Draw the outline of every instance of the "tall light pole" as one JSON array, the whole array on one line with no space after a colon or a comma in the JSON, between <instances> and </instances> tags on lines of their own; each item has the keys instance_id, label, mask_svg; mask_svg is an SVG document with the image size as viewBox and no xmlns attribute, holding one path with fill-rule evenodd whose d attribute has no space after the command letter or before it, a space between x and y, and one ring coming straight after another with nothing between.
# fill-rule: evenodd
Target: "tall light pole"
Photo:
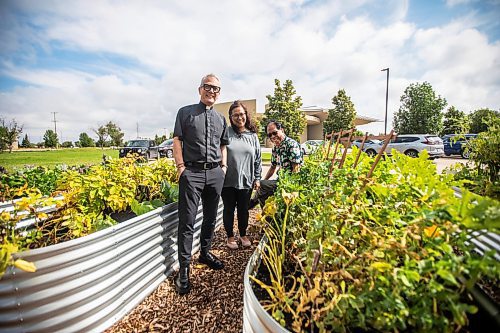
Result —
<instances>
[{"instance_id":1,"label":"tall light pole","mask_svg":"<svg viewBox=\"0 0 500 333\"><path fill-rule=\"evenodd\" d=\"M381 71L385 71L387 72L386 89L386 101L385 116L385 120L384 135L388 134L387 133L387 121L388 103L388 93L389 75L389 68L386 68L381 70Z\"/></svg>"},{"instance_id":2,"label":"tall light pole","mask_svg":"<svg viewBox=\"0 0 500 333\"><path fill-rule=\"evenodd\" d=\"M57 127L56 122L57 124L56 117L56 113L59 113L57 112L51 112L53 115L54 129L54 133L57 137ZM58 147L58 140L56 140L56 150Z\"/></svg>"}]
</instances>

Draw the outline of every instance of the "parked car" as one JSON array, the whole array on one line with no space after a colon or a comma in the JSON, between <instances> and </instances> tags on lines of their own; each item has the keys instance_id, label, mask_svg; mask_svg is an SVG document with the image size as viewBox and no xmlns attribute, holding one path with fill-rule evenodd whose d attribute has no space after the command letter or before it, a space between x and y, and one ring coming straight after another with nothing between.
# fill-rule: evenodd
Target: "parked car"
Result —
<instances>
[{"instance_id":1,"label":"parked car","mask_svg":"<svg viewBox=\"0 0 500 333\"><path fill-rule=\"evenodd\" d=\"M127 142L125 146L119 150L119 158L125 157L129 154L136 154L146 159L155 158L159 157L159 147L155 144L154 140L144 139L135 139Z\"/></svg>"},{"instance_id":2,"label":"parked car","mask_svg":"<svg viewBox=\"0 0 500 333\"><path fill-rule=\"evenodd\" d=\"M363 148L364 149L369 145L373 144L377 144L381 143L381 140L373 139L369 139L365 141ZM359 139L352 141L352 146L356 146L356 147L360 148L362 141L362 139Z\"/></svg>"},{"instance_id":3,"label":"parked car","mask_svg":"<svg viewBox=\"0 0 500 333\"><path fill-rule=\"evenodd\" d=\"M173 139L169 139L167 140L162 142L159 146L159 153L160 157L165 157L172 158L173 156Z\"/></svg>"},{"instance_id":4,"label":"parked car","mask_svg":"<svg viewBox=\"0 0 500 333\"><path fill-rule=\"evenodd\" d=\"M430 159L442 157L444 154L444 148L443 141L437 135L421 134L408 134L404 135L399 135L388 144L386 148L386 153L390 155L392 148L411 157L418 157L419 153L426 149ZM377 154L383 148L383 140L379 144L370 144L364 149L367 154L373 156Z\"/></svg>"},{"instance_id":5,"label":"parked car","mask_svg":"<svg viewBox=\"0 0 500 333\"><path fill-rule=\"evenodd\" d=\"M464 158L469 158L470 153L468 149L465 149L467 144L471 139L475 139L477 136L477 134L466 134L458 135L453 134L449 135L445 135L443 138L444 149L444 153L446 156L455 155L460 155Z\"/></svg>"},{"instance_id":6,"label":"parked car","mask_svg":"<svg viewBox=\"0 0 500 333\"><path fill-rule=\"evenodd\" d=\"M301 144L301 148L303 155L313 153L319 146L323 144L323 140L308 140Z\"/></svg>"}]
</instances>

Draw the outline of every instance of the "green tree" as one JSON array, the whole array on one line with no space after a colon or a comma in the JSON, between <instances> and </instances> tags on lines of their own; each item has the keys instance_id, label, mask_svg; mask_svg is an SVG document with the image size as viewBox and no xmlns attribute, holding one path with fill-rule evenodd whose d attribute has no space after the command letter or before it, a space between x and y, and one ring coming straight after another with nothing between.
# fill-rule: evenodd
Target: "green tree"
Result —
<instances>
[{"instance_id":1,"label":"green tree","mask_svg":"<svg viewBox=\"0 0 500 333\"><path fill-rule=\"evenodd\" d=\"M43 138L44 142L44 146L48 148L55 148L57 147L59 143L57 134L52 130L51 131L50 129L46 131Z\"/></svg>"},{"instance_id":2,"label":"green tree","mask_svg":"<svg viewBox=\"0 0 500 333\"><path fill-rule=\"evenodd\" d=\"M28 134L25 134L22 142L21 143L21 147L26 148L27 148L31 147L31 143L29 137L28 139Z\"/></svg>"},{"instance_id":3,"label":"green tree","mask_svg":"<svg viewBox=\"0 0 500 333\"><path fill-rule=\"evenodd\" d=\"M469 122L469 118L464 112L457 109L453 106L450 106L446 112L444 113L444 117L442 135L449 134L461 134L468 133L470 125Z\"/></svg>"},{"instance_id":4,"label":"green tree","mask_svg":"<svg viewBox=\"0 0 500 333\"><path fill-rule=\"evenodd\" d=\"M488 113L483 120L488 123L488 128L484 131L480 132L476 139L470 141L470 158L476 165L478 172L487 175L491 183L489 186L494 187L496 192L500 191L500 183L499 185L500 177L500 118L498 114Z\"/></svg>"},{"instance_id":5,"label":"green tree","mask_svg":"<svg viewBox=\"0 0 500 333\"><path fill-rule=\"evenodd\" d=\"M394 116L394 129L399 134L425 134L423 133L436 134L441 133L443 125L442 120L443 115L442 111L447 104L446 99L437 96L432 87L428 82L412 84L406 88L400 100L402 104Z\"/></svg>"},{"instance_id":6,"label":"green tree","mask_svg":"<svg viewBox=\"0 0 500 333\"><path fill-rule=\"evenodd\" d=\"M85 132L81 132L79 136L78 146L83 147L95 147L95 143L93 139Z\"/></svg>"},{"instance_id":7,"label":"green tree","mask_svg":"<svg viewBox=\"0 0 500 333\"><path fill-rule=\"evenodd\" d=\"M500 116L500 112L486 108L476 110L469 115L470 119L470 133L479 133L487 131L489 127L489 123L488 119L492 119Z\"/></svg>"},{"instance_id":8,"label":"green tree","mask_svg":"<svg viewBox=\"0 0 500 333\"><path fill-rule=\"evenodd\" d=\"M66 148L71 148L73 147L73 143L70 141L66 141L62 143L61 146L61 147Z\"/></svg>"},{"instance_id":9,"label":"green tree","mask_svg":"<svg viewBox=\"0 0 500 333\"><path fill-rule=\"evenodd\" d=\"M113 146L121 146L123 145L123 141L124 133L122 132L120 127L119 127L114 123L110 121L106 124L106 130L110 138L110 144Z\"/></svg>"},{"instance_id":10,"label":"green tree","mask_svg":"<svg viewBox=\"0 0 500 333\"><path fill-rule=\"evenodd\" d=\"M11 154L15 142L18 140L19 136L22 132L23 126L18 124L14 118L7 126L2 118L1 120L0 131L0 146L1 150L8 149Z\"/></svg>"},{"instance_id":11,"label":"green tree","mask_svg":"<svg viewBox=\"0 0 500 333\"><path fill-rule=\"evenodd\" d=\"M95 129L93 129L98 138L97 142L96 140L96 145L102 148L106 145L106 140L107 140L109 136L106 126L102 125L97 128L97 130Z\"/></svg>"},{"instance_id":12,"label":"green tree","mask_svg":"<svg viewBox=\"0 0 500 333\"><path fill-rule=\"evenodd\" d=\"M286 135L298 141L300 140L300 136L304 131L307 123L304 114L299 110L302 105L301 96L294 96L296 93L295 89L291 80L286 80L282 88L279 79L275 79L275 88L273 96L267 94L268 104L263 117L263 135L267 136L265 125L271 120L279 121L284 127Z\"/></svg>"},{"instance_id":13,"label":"green tree","mask_svg":"<svg viewBox=\"0 0 500 333\"><path fill-rule=\"evenodd\" d=\"M338 132L342 129L344 130L348 130L354 127L354 122L356 115L356 111L354 105L349 97L346 93L344 89L340 89L337 94L337 95L332 98L333 109L329 109L328 116L323 125L324 129L324 133Z\"/></svg>"},{"instance_id":14,"label":"green tree","mask_svg":"<svg viewBox=\"0 0 500 333\"><path fill-rule=\"evenodd\" d=\"M165 141L166 139L167 141L166 135L158 136L156 133L154 140L156 145L158 145Z\"/></svg>"},{"instance_id":15,"label":"green tree","mask_svg":"<svg viewBox=\"0 0 500 333\"><path fill-rule=\"evenodd\" d=\"M4 125L4 123L3 119L0 119L0 153L7 149L6 139L7 135L7 129Z\"/></svg>"}]
</instances>

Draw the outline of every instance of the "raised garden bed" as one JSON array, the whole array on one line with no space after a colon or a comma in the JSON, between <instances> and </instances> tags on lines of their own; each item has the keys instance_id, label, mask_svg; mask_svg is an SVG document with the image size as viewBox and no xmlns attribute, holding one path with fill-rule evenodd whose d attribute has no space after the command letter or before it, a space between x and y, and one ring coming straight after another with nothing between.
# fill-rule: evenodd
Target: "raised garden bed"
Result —
<instances>
[{"instance_id":1,"label":"raised garden bed","mask_svg":"<svg viewBox=\"0 0 500 333\"><path fill-rule=\"evenodd\" d=\"M277 196L267 203L261 220L264 224L268 240L250 263L245 280L245 332L281 331L310 332L436 331L440 332L477 331L476 323L484 325L488 316L476 318L488 312L474 297L478 295L473 287L478 280L488 281L493 286L498 286L499 266L494 253L487 251L478 256L470 237L472 233L498 232L500 204L494 200L467 193L458 199L450 186L458 184L449 176L436 174L434 165L423 156L414 160L396 153L372 169L373 160L363 155L358 161L355 151L341 162L342 168L323 160L320 153L310 158L299 174L281 176ZM498 325L498 304L488 295L490 309L494 317L488 319L492 326Z\"/></svg>"},{"instance_id":2,"label":"raised garden bed","mask_svg":"<svg viewBox=\"0 0 500 333\"><path fill-rule=\"evenodd\" d=\"M102 331L120 319L150 294L178 267L176 246L177 228L177 203L173 203L119 224L83 237L38 249L14 254L15 259L23 259L34 264L37 268L36 272L26 272L14 267L9 267L0 281L0 332L77 332ZM202 217L202 208L200 207L195 226L195 240L199 239ZM222 203L220 203L218 214L218 225L222 224ZM193 254L199 249L199 241L194 241Z\"/></svg>"}]
</instances>

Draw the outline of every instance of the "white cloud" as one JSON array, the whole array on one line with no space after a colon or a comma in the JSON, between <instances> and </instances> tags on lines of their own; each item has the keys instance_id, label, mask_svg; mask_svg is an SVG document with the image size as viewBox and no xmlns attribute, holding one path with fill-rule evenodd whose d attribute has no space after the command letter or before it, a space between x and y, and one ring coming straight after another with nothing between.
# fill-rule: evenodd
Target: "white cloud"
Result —
<instances>
[{"instance_id":1,"label":"white cloud","mask_svg":"<svg viewBox=\"0 0 500 333\"><path fill-rule=\"evenodd\" d=\"M407 22L408 2L393 1L385 7L383 23L376 19L377 13L369 12L371 1L332 1L320 2L255 0L251 1L224 1L217 4L196 1L166 2L88 2L31 1L14 3L18 10L25 10L31 18L30 24L15 19L11 12L5 15L10 23L0 35L0 45L4 46L0 68L1 76L21 81L26 84L0 94L0 116L17 120L25 125L25 134L38 136L53 126L51 112L57 112L58 126L66 137L76 141L78 134L111 120L117 123L125 132L127 138L135 137L137 122L141 136L153 136L172 129L176 113L180 106L198 102L197 86L201 77L208 72L215 72L221 77L223 88L220 101L257 98L259 112L263 111L266 95L274 93L274 78L292 80L305 105L330 106L332 97L342 88L351 96L359 114L384 119L386 73L379 70L390 67L389 120L399 105L399 98L408 84L426 80L450 103L467 112L480 107L498 108L500 87L499 58L499 44L488 40L487 36L477 30L478 16L472 15L450 21L445 25L422 29L417 22ZM71 54L83 53L80 59L61 58L61 66L38 67L42 59L59 56L61 50ZM369 130L376 133L383 130L383 123L368 125Z\"/></svg>"}]
</instances>

